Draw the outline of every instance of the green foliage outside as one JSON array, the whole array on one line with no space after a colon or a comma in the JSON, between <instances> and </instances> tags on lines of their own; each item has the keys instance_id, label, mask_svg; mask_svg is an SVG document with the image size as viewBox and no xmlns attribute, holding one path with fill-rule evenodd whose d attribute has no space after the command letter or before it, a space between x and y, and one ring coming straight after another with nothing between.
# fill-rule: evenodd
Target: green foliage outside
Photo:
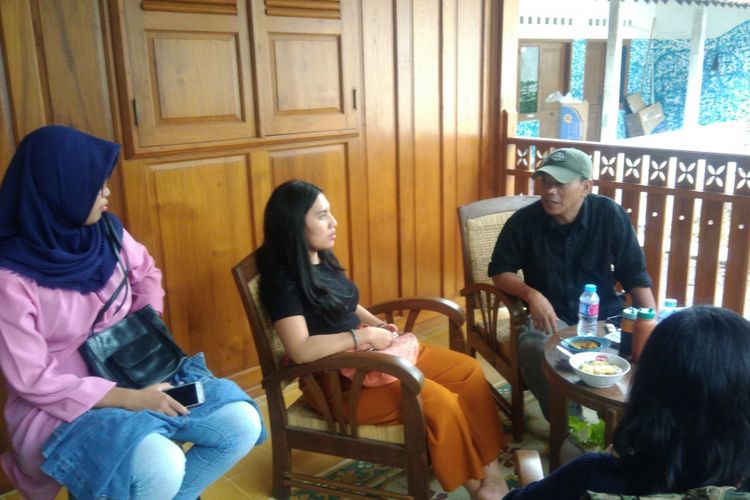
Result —
<instances>
[{"instance_id":1,"label":"green foliage outside","mask_svg":"<svg viewBox=\"0 0 750 500\"><path fill-rule=\"evenodd\" d=\"M604 421L600 420L595 423L590 423L575 416L569 416L568 419L569 434L574 443L586 451L600 451L604 450L604 438L605 430Z\"/></svg>"}]
</instances>

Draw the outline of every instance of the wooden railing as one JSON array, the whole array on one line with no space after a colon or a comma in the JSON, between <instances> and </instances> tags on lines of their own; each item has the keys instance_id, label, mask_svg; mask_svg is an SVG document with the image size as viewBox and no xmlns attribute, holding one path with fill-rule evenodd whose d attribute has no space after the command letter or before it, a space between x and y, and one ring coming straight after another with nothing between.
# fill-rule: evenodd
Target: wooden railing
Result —
<instances>
[{"instance_id":1,"label":"wooden railing","mask_svg":"<svg viewBox=\"0 0 750 500\"><path fill-rule=\"evenodd\" d=\"M626 209L637 232L646 257L648 270L654 282L654 293L659 304L665 297L675 297L681 305L714 304L734 310L746 316L750 314L750 300L747 295L750 258L750 156L649 148L582 142L513 137L504 137L500 142L505 153L505 167L500 173L500 189L506 194L534 194L534 184L531 175L542 158L552 150L563 147L576 147L591 155L594 166L595 192L613 198Z\"/></svg>"}]
</instances>

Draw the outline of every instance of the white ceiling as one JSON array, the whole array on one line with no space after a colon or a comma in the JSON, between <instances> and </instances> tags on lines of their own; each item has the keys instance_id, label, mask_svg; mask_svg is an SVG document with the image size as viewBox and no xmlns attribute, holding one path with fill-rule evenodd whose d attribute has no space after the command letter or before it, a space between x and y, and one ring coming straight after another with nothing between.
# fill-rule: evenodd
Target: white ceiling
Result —
<instances>
[{"instance_id":1,"label":"white ceiling","mask_svg":"<svg viewBox=\"0 0 750 500\"><path fill-rule=\"evenodd\" d=\"M660 38L665 39L687 39L691 37L694 11L699 8L707 8L707 19L706 38L715 38L750 19L750 8L713 6L701 7L674 2L658 3L647 3L643 1L623 0L620 7L621 31L624 39ZM519 39L606 39L608 34L609 0L520 0Z\"/></svg>"}]
</instances>

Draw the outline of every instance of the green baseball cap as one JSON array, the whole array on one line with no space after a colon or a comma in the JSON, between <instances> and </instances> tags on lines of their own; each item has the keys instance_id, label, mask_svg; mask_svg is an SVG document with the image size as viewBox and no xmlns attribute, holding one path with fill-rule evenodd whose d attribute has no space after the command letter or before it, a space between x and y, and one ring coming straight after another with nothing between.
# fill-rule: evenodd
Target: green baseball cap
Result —
<instances>
[{"instance_id":1,"label":"green baseball cap","mask_svg":"<svg viewBox=\"0 0 750 500\"><path fill-rule=\"evenodd\" d=\"M585 179L591 179L593 170L591 158L584 152L574 148L562 148L554 151L541 160L540 166L531 177L535 177L540 173L546 173L562 184L566 184L575 180L581 177Z\"/></svg>"}]
</instances>

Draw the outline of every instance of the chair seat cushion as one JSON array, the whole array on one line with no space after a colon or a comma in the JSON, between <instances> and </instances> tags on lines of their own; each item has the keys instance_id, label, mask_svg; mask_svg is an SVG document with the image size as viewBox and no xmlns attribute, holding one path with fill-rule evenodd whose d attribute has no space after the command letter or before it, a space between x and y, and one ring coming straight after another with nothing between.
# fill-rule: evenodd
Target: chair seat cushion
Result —
<instances>
[{"instance_id":1,"label":"chair seat cushion","mask_svg":"<svg viewBox=\"0 0 750 500\"><path fill-rule=\"evenodd\" d=\"M498 309L496 337L499 342L504 343L508 341L510 337L510 315L508 310L505 306Z\"/></svg>"},{"instance_id":2,"label":"chair seat cushion","mask_svg":"<svg viewBox=\"0 0 750 500\"><path fill-rule=\"evenodd\" d=\"M324 431L328 430L326 422L319 414L308 407L301 398L293 403L288 409L287 414L289 425L296 427ZM358 426L359 436L365 438L399 444L404 444L404 429L402 424L395 424L393 425L362 425Z\"/></svg>"}]
</instances>

